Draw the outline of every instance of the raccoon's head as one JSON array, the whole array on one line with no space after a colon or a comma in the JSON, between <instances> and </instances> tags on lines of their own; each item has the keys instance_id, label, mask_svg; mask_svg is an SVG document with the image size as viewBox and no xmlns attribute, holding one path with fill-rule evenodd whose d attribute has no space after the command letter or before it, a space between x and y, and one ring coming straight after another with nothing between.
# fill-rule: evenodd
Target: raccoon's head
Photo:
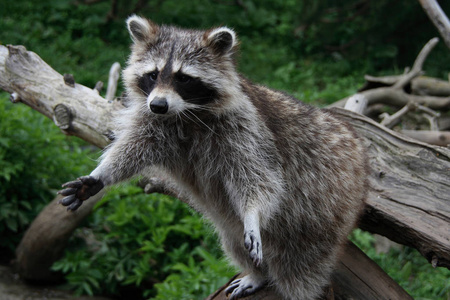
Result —
<instances>
[{"instance_id":1,"label":"raccoon's head","mask_svg":"<svg viewBox=\"0 0 450 300\"><path fill-rule=\"evenodd\" d=\"M236 92L238 79L234 64L233 55L237 47L237 41L234 31L226 27L222 27L204 31L181 29L169 26L159 26L146 19L135 16L131 16L127 21L128 29L133 40L132 53L128 62L128 66L124 71L124 78L128 93L132 101L147 105L148 109L154 114L170 116L182 113L186 110L218 111L225 106Z\"/></svg>"}]
</instances>

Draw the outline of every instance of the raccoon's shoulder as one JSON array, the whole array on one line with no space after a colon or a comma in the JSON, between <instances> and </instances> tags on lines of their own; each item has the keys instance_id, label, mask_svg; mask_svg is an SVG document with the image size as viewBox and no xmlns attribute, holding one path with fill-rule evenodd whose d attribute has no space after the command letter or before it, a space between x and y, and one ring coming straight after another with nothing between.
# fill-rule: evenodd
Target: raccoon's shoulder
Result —
<instances>
[{"instance_id":1,"label":"raccoon's shoulder","mask_svg":"<svg viewBox=\"0 0 450 300\"><path fill-rule=\"evenodd\" d=\"M271 89L265 86L253 83L244 77L241 77L241 88L251 102L255 107L258 113L273 132L280 131L283 127L290 126L290 123L294 122L298 125L302 121L318 113L318 108L306 104L286 93L281 91Z\"/></svg>"}]
</instances>

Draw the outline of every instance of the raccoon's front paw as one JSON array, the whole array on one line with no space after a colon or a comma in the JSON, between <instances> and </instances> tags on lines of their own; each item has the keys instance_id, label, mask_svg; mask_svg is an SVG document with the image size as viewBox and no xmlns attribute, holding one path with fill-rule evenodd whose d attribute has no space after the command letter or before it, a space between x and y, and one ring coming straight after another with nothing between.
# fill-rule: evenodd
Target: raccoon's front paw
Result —
<instances>
[{"instance_id":1,"label":"raccoon's front paw","mask_svg":"<svg viewBox=\"0 0 450 300\"><path fill-rule=\"evenodd\" d=\"M251 259L256 267L259 267L262 261L263 256L262 251L262 245L261 238L259 230L249 230L244 232L244 244L245 248L249 251L249 255Z\"/></svg>"},{"instance_id":2,"label":"raccoon's front paw","mask_svg":"<svg viewBox=\"0 0 450 300\"><path fill-rule=\"evenodd\" d=\"M228 300L232 300L244 297L253 294L262 288L265 284L265 280L259 277L252 274L250 274L238 279L237 279L230 283L230 284L225 290L226 295L231 294Z\"/></svg>"},{"instance_id":3,"label":"raccoon's front paw","mask_svg":"<svg viewBox=\"0 0 450 300\"><path fill-rule=\"evenodd\" d=\"M67 206L67 210L74 211L78 209L81 205L83 201L98 193L104 186L103 182L99 179L92 176L83 176L74 181L68 182L61 186L66 189L57 192L65 197L57 202L65 206Z\"/></svg>"}]
</instances>

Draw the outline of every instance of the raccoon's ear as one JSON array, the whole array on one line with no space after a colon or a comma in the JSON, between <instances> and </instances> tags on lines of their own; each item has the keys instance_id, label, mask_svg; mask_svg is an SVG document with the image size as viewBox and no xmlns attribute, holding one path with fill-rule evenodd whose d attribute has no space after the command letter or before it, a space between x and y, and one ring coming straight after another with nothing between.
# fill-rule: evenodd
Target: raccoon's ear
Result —
<instances>
[{"instance_id":1,"label":"raccoon's ear","mask_svg":"<svg viewBox=\"0 0 450 300\"><path fill-rule=\"evenodd\" d=\"M131 15L127 20L127 26L132 39L136 43L153 43L156 41L159 30L158 26L149 20L135 15Z\"/></svg>"},{"instance_id":2,"label":"raccoon's ear","mask_svg":"<svg viewBox=\"0 0 450 300\"><path fill-rule=\"evenodd\" d=\"M204 36L204 40L207 46L212 47L215 52L221 55L223 55L231 51L237 44L237 40L236 35L234 31L226 27L221 27L206 32Z\"/></svg>"}]
</instances>

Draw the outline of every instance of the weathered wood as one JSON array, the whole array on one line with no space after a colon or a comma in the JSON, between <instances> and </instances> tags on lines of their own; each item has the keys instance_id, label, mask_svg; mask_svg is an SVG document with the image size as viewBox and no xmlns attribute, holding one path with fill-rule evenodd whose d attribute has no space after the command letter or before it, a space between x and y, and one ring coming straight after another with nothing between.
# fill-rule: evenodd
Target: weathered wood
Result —
<instances>
[{"instance_id":1,"label":"weathered wood","mask_svg":"<svg viewBox=\"0 0 450 300\"><path fill-rule=\"evenodd\" d=\"M450 49L450 21L436 0L419 0L419 2L422 6L429 18L438 30L445 42L448 48Z\"/></svg>"},{"instance_id":2,"label":"weathered wood","mask_svg":"<svg viewBox=\"0 0 450 300\"><path fill-rule=\"evenodd\" d=\"M114 100L118 84L118 82L120 74L121 67L119 63L117 62L111 66L109 73L108 83L107 90L105 97L107 101L111 101Z\"/></svg>"},{"instance_id":3,"label":"weathered wood","mask_svg":"<svg viewBox=\"0 0 450 300\"><path fill-rule=\"evenodd\" d=\"M344 108L348 110L352 111L356 113L363 114L367 107L367 100L364 96L359 94L354 94L356 95L351 96L347 101Z\"/></svg>"},{"instance_id":4,"label":"weathered wood","mask_svg":"<svg viewBox=\"0 0 450 300\"><path fill-rule=\"evenodd\" d=\"M28 51L22 46L0 46L0 88L16 96L15 97L39 112L52 119L54 118L54 109L59 104L64 104L74 117L64 133L74 135L102 148L110 142L107 136L108 130L112 130L112 112L120 106L117 102L109 103L96 92L84 86L74 83L72 87L66 84L63 76L54 70L37 55ZM96 112L93 118L92 112Z\"/></svg>"},{"instance_id":5,"label":"weathered wood","mask_svg":"<svg viewBox=\"0 0 450 300\"><path fill-rule=\"evenodd\" d=\"M412 138L426 143L440 146L444 147L448 147L450 144L450 131L439 131L417 130L401 130L400 132L405 135Z\"/></svg>"},{"instance_id":6,"label":"weathered wood","mask_svg":"<svg viewBox=\"0 0 450 300\"><path fill-rule=\"evenodd\" d=\"M380 87L374 89L366 90L358 93L367 98L369 106L376 104L384 104L389 105L395 107L403 107L409 103L414 103L419 105L423 105L437 110L450 110L450 97L442 97L423 95L414 95L406 93L403 89L394 89L390 87ZM344 107L349 97L347 97L336 102L330 105L330 107Z\"/></svg>"},{"instance_id":7,"label":"weathered wood","mask_svg":"<svg viewBox=\"0 0 450 300\"><path fill-rule=\"evenodd\" d=\"M335 109L343 119L352 124L365 141L368 151L371 169L370 184L371 188L367 201L368 205L360 227L366 230L383 235L396 242L414 247L430 262L436 256L439 266L450 267L450 149L423 143L390 130L364 116L352 113L342 109Z\"/></svg>"},{"instance_id":8,"label":"weathered wood","mask_svg":"<svg viewBox=\"0 0 450 300\"><path fill-rule=\"evenodd\" d=\"M438 42L438 38L433 38L422 48L415 61L412 68L400 76L388 76L383 79L378 78L377 82L375 78L366 75L366 79L373 80L361 89L358 94L366 98L369 106L376 104L384 104L396 107L404 107L409 104L420 105L426 106L432 109L443 110L450 110L450 96L442 97L418 94L421 95L416 95L408 93L405 90L408 85L423 73L422 67L428 55ZM330 107L344 107L349 97L347 97L330 105Z\"/></svg>"},{"instance_id":9,"label":"weathered wood","mask_svg":"<svg viewBox=\"0 0 450 300\"><path fill-rule=\"evenodd\" d=\"M411 80L411 93L417 95L426 95L444 97L450 97L450 82L445 80L424 76L420 76ZM403 75L396 75L377 77L369 75L365 75L364 77L366 81L365 85L358 91L362 91L382 87L386 87L394 85Z\"/></svg>"}]
</instances>

